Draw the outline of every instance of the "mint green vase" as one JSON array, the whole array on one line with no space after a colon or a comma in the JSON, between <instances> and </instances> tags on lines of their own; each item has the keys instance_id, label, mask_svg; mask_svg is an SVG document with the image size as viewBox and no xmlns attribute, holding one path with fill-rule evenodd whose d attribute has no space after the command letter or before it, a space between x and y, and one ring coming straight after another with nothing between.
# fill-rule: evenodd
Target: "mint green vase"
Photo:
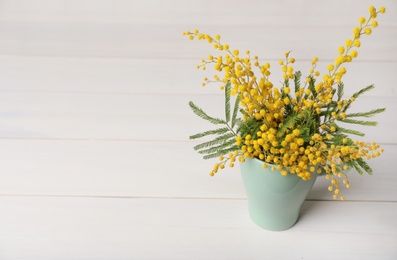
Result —
<instances>
[{"instance_id":1,"label":"mint green vase","mask_svg":"<svg viewBox=\"0 0 397 260\"><path fill-rule=\"evenodd\" d=\"M312 187L317 177L317 174L313 174L312 178L305 181L293 174L289 174L286 176L282 176L279 170L271 171L271 164L266 170L263 166L264 162L257 159L246 159L245 163L240 163L242 177L246 189L248 200L248 206L249 214L254 223L267 230L276 231L280 231L288 229L294 225L298 220L301 207Z\"/></svg>"}]
</instances>

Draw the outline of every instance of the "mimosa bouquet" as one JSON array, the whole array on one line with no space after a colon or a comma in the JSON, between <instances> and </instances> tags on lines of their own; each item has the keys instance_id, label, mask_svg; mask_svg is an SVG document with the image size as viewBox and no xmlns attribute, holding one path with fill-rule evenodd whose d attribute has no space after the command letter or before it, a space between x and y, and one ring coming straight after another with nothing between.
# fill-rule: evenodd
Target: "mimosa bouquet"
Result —
<instances>
[{"instance_id":1,"label":"mimosa bouquet","mask_svg":"<svg viewBox=\"0 0 397 260\"><path fill-rule=\"evenodd\" d=\"M193 147L206 159L219 157L219 161L214 166L209 175L213 175L227 166L233 167L236 161L244 162L248 158L256 158L263 161L263 167L279 170L282 175L295 174L304 180L312 178L313 174L324 174L330 181L329 191L333 192L333 199L344 199L340 192L341 182L346 188L350 187L347 171L352 168L361 174L365 172L371 174L372 170L366 161L379 156L384 150L374 142L368 143L352 139L352 135L364 137L363 132L345 126L349 125L376 126L377 122L366 119L385 111L385 107L363 112L348 113L357 98L374 88L374 85L368 86L348 97L344 97L344 84L342 80L347 71L343 64L352 62L358 55L357 49L361 46L362 37L371 34L373 29L378 26L377 16L385 11L384 7L377 9L371 5L368 18L359 18L359 25L353 29L353 35L338 50L338 54L333 63L329 64L324 74L317 70L317 56L312 60L309 74L304 76L293 68L295 61L290 52L286 52L283 59L278 62L284 75L281 80L271 81L270 64L260 62L258 56L251 56L250 51L246 51L244 56L239 50L232 50L229 45L222 42L219 35L212 36L196 31L182 33L191 39L205 40L222 53L218 56L209 56L196 67L205 70L210 64L219 73L211 80L205 77L203 85L218 82L225 98L225 119L220 119L209 115L193 102L188 103L195 114L217 126L216 128L190 136L191 140L206 137L214 137Z\"/></svg>"}]
</instances>

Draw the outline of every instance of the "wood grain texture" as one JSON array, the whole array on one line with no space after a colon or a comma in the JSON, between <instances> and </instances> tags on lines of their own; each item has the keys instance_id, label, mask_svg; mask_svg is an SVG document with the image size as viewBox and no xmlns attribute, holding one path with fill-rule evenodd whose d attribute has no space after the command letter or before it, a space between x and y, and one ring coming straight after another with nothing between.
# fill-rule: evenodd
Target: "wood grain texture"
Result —
<instances>
[{"instance_id":1,"label":"wood grain texture","mask_svg":"<svg viewBox=\"0 0 397 260\"><path fill-rule=\"evenodd\" d=\"M271 232L260 229L251 222L246 209L248 203L244 200L141 199L59 198L2 197L0 207L2 213L0 217L0 256L4 259L68 259L72 258L101 259L252 259L272 258L279 259L395 259L397 252L395 245L397 241L396 231L397 203L335 202L305 202L299 222L287 232Z\"/></svg>"},{"instance_id":2,"label":"wood grain texture","mask_svg":"<svg viewBox=\"0 0 397 260\"><path fill-rule=\"evenodd\" d=\"M224 117L224 101L222 95L156 95L145 94L135 95L119 93L112 94L104 93L60 93L4 92L0 97L0 124L4 126L0 130L0 137L35 138L107 139L160 140L169 140L186 141L190 135L214 127L192 113L187 105L190 99L200 106L209 114L220 118ZM361 97L352 107L351 111L366 111L381 107L387 107L387 112L377 115L376 120L382 129L383 134L379 135L379 128L371 127L352 126L353 129L365 131L367 140L375 140L380 143L397 143L397 138L394 134L393 126L397 123L397 118L392 115L397 109L395 98L383 97L376 98L368 97Z\"/></svg>"},{"instance_id":3,"label":"wood grain texture","mask_svg":"<svg viewBox=\"0 0 397 260\"><path fill-rule=\"evenodd\" d=\"M82 93L137 94L158 94L162 95L177 94L222 94L217 83L210 84L205 87L200 87L204 77L212 78L215 73L209 67L207 71L196 70L195 66L200 63L199 58L179 59L168 58L164 59L155 59L145 58L139 59L117 58L105 58L49 57L0 55L0 92L41 92ZM375 84L375 89L365 94L367 96L380 96L395 97L397 93L397 88L395 84L390 84L390 79L384 75L393 75L397 62L379 61L358 61L347 66L348 74L344 77L345 94L350 95L371 84ZM276 61L270 61L272 66L270 79L276 84L280 84L278 80L281 76L281 70ZM309 61L296 61L295 69L301 71L303 75L307 75L311 65ZM322 72L330 62L324 61L319 61L318 66ZM186 42L187 47L195 48L190 42ZM203 51L202 57L209 51Z\"/></svg>"},{"instance_id":4,"label":"wood grain texture","mask_svg":"<svg viewBox=\"0 0 397 260\"><path fill-rule=\"evenodd\" d=\"M191 42L180 35L183 31L196 29L213 34L219 33L232 48L247 49L272 64L272 80L277 84L281 74L277 61L290 49L296 60L295 69L306 73L314 56L320 57L318 67L321 72L338 55L337 49L351 35L358 18L366 15L368 6L375 3L366 0L324 2L307 0L262 1L252 0L242 2L227 0L212 1L156 0L1 0L0 5L0 169L0 259L219 259L397 259L397 197L395 167L397 140L395 135L397 104L397 89L394 78L397 67L397 1L377 0L376 6L386 5L387 13L378 18L379 26L371 36L363 39L358 59L347 65L348 74L344 78L347 96L372 83L377 87L358 100L352 110L359 111L385 106L387 111L377 117L378 127L366 129L366 140L380 142L385 149L384 155L370 162L374 170L374 176L361 176L352 170L350 177L351 189L343 191L347 202L332 202L325 178L318 178L303 207L299 222L290 230L283 232L267 232L254 225L248 217L246 196L237 167L225 171L212 178L207 175L214 161L204 161L191 149L197 142L188 140L188 136L209 127L189 110L187 103L192 100L216 116L223 117L223 96L216 84L201 88L202 78L214 75L210 68L203 72L194 69L201 59L217 52L204 42Z\"/></svg>"},{"instance_id":5,"label":"wood grain texture","mask_svg":"<svg viewBox=\"0 0 397 260\"><path fill-rule=\"evenodd\" d=\"M370 1L355 2L335 1L326 5L313 1L286 1L281 4L276 2L248 1L244 5L245 12L241 10L240 4L223 0L216 3L209 1L197 2L193 4L180 1L119 1L115 4L111 1L88 1L83 4L76 1L66 2L60 0L49 3L44 1L48 8L42 8L26 1L5 1L2 8L5 13L0 28L1 53L19 55L121 57L184 58L193 56L199 58L208 52L209 47L199 43L193 48L181 39L181 31L197 29L213 34L220 33L233 48L250 49L252 52L267 58L278 60L285 51L293 50L297 59L310 59L316 55L323 59L333 60L337 54L337 47L343 44L351 34L352 28L357 25L357 18L366 14ZM379 19L385 25L377 30L376 35L366 39L360 52L367 60L384 60L397 62L396 44L397 20L393 13L397 9L396 2L378 1L379 5L387 5L391 13ZM319 38L319 31L323 32Z\"/></svg>"},{"instance_id":6,"label":"wood grain texture","mask_svg":"<svg viewBox=\"0 0 397 260\"><path fill-rule=\"evenodd\" d=\"M184 142L105 140L46 140L2 139L0 143L0 156L5 160L0 166L0 179L7 180L0 183L0 190L2 195L65 196L107 196L124 197L207 198L244 199L246 196L239 171L238 166L232 169L227 168L212 178L208 174L215 161L202 161L201 157L193 151L191 142ZM373 176L365 175L361 176L353 170L348 174L352 188L348 190L341 189L348 201L397 201L397 193L395 187L397 178L392 170L397 152L394 145L385 145L385 155L369 162L374 170ZM327 189L330 181L319 177L308 198L312 200L332 200L332 195Z\"/></svg>"}]
</instances>

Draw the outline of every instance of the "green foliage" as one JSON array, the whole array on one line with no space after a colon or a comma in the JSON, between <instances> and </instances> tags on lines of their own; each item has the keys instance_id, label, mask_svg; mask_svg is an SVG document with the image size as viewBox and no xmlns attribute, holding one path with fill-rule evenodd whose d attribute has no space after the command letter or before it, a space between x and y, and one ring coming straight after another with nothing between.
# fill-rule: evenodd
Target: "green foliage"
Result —
<instances>
[{"instance_id":1,"label":"green foliage","mask_svg":"<svg viewBox=\"0 0 397 260\"><path fill-rule=\"evenodd\" d=\"M195 146L194 147L195 150L199 150L204 148L211 147L221 144L225 143L225 140L229 140L232 138L234 141L235 136L233 133L227 132L225 134L221 135L219 135L214 139L210 141L205 142Z\"/></svg>"},{"instance_id":2,"label":"green foliage","mask_svg":"<svg viewBox=\"0 0 397 260\"><path fill-rule=\"evenodd\" d=\"M357 99L358 97L366 92L367 92L375 88L374 84L370 85L353 94L352 97L352 98ZM349 101L349 102L344 108L342 111L343 112L347 111L350 107L350 106L352 103L352 101Z\"/></svg>"},{"instance_id":3,"label":"green foliage","mask_svg":"<svg viewBox=\"0 0 397 260\"><path fill-rule=\"evenodd\" d=\"M295 92L298 92L300 88L301 82L300 82L302 74L300 71L296 71L294 75L295 76L294 79Z\"/></svg>"},{"instance_id":4,"label":"green foliage","mask_svg":"<svg viewBox=\"0 0 397 260\"><path fill-rule=\"evenodd\" d=\"M358 97L366 92L367 92L375 88L376 87L372 84L373 85L370 85L353 94L354 99L355 98L359 98Z\"/></svg>"},{"instance_id":5,"label":"green foliage","mask_svg":"<svg viewBox=\"0 0 397 260\"><path fill-rule=\"evenodd\" d=\"M231 151L233 151L238 150L234 147L235 141L236 140L228 140L221 144L216 146L214 146L205 150L200 150L199 152L200 154L204 154L206 155L202 157L205 159L216 158L216 157L223 156L230 152Z\"/></svg>"},{"instance_id":6,"label":"green foliage","mask_svg":"<svg viewBox=\"0 0 397 260\"><path fill-rule=\"evenodd\" d=\"M257 137L257 133L260 129L262 122L259 121L254 118L248 118L247 121L240 125L238 129L238 133L242 136L251 135L253 139Z\"/></svg>"},{"instance_id":7,"label":"green foliage","mask_svg":"<svg viewBox=\"0 0 397 260\"><path fill-rule=\"evenodd\" d=\"M351 134L363 137L365 134L361 132L356 130L348 129L340 127L338 127L339 132L349 134Z\"/></svg>"},{"instance_id":8,"label":"green foliage","mask_svg":"<svg viewBox=\"0 0 397 260\"><path fill-rule=\"evenodd\" d=\"M335 126L337 131L331 134L335 136L340 135L352 134L353 135L362 136L366 135L363 132L348 128L340 127L335 121L351 124L365 126L376 126L377 122L373 121L363 120L357 119L361 117L369 118L374 116L385 111L385 108L380 108L371 110L366 112L362 112L346 114L344 117L339 117L333 120L332 113L339 114L346 111L351 105L354 100L361 95L368 91L372 90L375 86L373 85L368 86L353 94L352 97L354 99L349 99L346 105L341 109L338 106L338 102L341 102L343 97L344 91L344 83L339 83L337 90L337 101L332 101L327 105L325 110L320 113L320 117L322 117L323 123L328 127ZM361 161L360 164L352 165L350 166L355 168L360 166L360 170L365 169L369 169ZM365 167L361 167L362 164Z\"/></svg>"},{"instance_id":9,"label":"green foliage","mask_svg":"<svg viewBox=\"0 0 397 260\"><path fill-rule=\"evenodd\" d=\"M316 81L314 77L313 76L309 76L310 80L308 89L310 90L314 98L316 98L318 94L317 93L315 90L315 83Z\"/></svg>"},{"instance_id":10,"label":"green foliage","mask_svg":"<svg viewBox=\"0 0 397 260\"><path fill-rule=\"evenodd\" d=\"M385 111L385 108L377 108L379 109L375 109L367 112L353 113L347 114L347 118L358 117L365 117L367 118L375 116L377 114L381 113Z\"/></svg>"},{"instance_id":11,"label":"green foliage","mask_svg":"<svg viewBox=\"0 0 397 260\"><path fill-rule=\"evenodd\" d=\"M347 138L347 136L343 134L334 134L333 138L331 139L329 143L331 144L338 145L342 145L343 143L343 139Z\"/></svg>"},{"instance_id":12,"label":"green foliage","mask_svg":"<svg viewBox=\"0 0 397 260\"><path fill-rule=\"evenodd\" d=\"M240 121L237 117L239 109L239 107L240 99L238 95L235 100L235 102L233 112L231 123L231 128L234 128Z\"/></svg>"},{"instance_id":13,"label":"green foliage","mask_svg":"<svg viewBox=\"0 0 397 260\"><path fill-rule=\"evenodd\" d=\"M345 123L356 124L366 126L376 126L377 124L377 122L373 121L356 120L353 119L337 119L340 121Z\"/></svg>"},{"instance_id":14,"label":"green foliage","mask_svg":"<svg viewBox=\"0 0 397 260\"><path fill-rule=\"evenodd\" d=\"M203 119L208 121L213 124L217 125L222 124L226 124L226 122L227 121L212 117L211 117L208 115L200 108L191 101L190 100L189 105L194 113Z\"/></svg>"},{"instance_id":15,"label":"green foliage","mask_svg":"<svg viewBox=\"0 0 397 260\"><path fill-rule=\"evenodd\" d=\"M200 108L191 101L189 103L190 107L196 115L209 122L215 125L224 125L224 127L219 128L203 132L190 136L190 139L198 139L203 137L212 136L217 136L213 139L199 144L193 147L200 153L204 155L203 158L208 159L217 157L222 156L231 152L239 149L235 144L235 140L236 134L233 128L238 125L240 121L237 117L239 109L239 97L236 98L233 109L233 113L231 115L231 110L230 99L231 101L230 93L231 89L229 81L225 86L224 92L225 102L225 120L220 119L212 117L207 114Z\"/></svg>"},{"instance_id":16,"label":"green foliage","mask_svg":"<svg viewBox=\"0 0 397 260\"><path fill-rule=\"evenodd\" d=\"M371 167L369 166L367 162L365 162L362 158L358 158L358 159L351 161L347 164L351 167L353 167L361 176L364 172L364 171L370 175L372 175L373 171Z\"/></svg>"},{"instance_id":17,"label":"green foliage","mask_svg":"<svg viewBox=\"0 0 397 260\"><path fill-rule=\"evenodd\" d=\"M363 158L359 158L355 160L360 167L367 173L370 175L372 175L373 171L371 167L368 164Z\"/></svg>"},{"instance_id":18,"label":"green foliage","mask_svg":"<svg viewBox=\"0 0 397 260\"><path fill-rule=\"evenodd\" d=\"M222 127L224 128L213 129L215 130L210 130L200 133L193 135L188 138L192 139L196 139L201 138L206 136L215 135L221 135L226 133L231 130L227 127Z\"/></svg>"},{"instance_id":19,"label":"green foliage","mask_svg":"<svg viewBox=\"0 0 397 260\"><path fill-rule=\"evenodd\" d=\"M230 120L230 86L231 84L229 80L225 86L225 112L226 122L229 122Z\"/></svg>"},{"instance_id":20,"label":"green foliage","mask_svg":"<svg viewBox=\"0 0 397 260\"><path fill-rule=\"evenodd\" d=\"M342 83L341 82L338 86L337 95L338 101L341 101L344 94L344 84Z\"/></svg>"},{"instance_id":21,"label":"green foliage","mask_svg":"<svg viewBox=\"0 0 397 260\"><path fill-rule=\"evenodd\" d=\"M376 126L377 122L373 121L363 120L357 120L356 118L364 117L365 118L369 118L374 116L385 111L385 108L377 108L379 109L375 109L365 112L361 112L346 114L346 118L339 118L338 121L345 123L366 126ZM356 135L361 136L366 135L362 132L356 130L339 127L339 129L338 127L339 132ZM354 93L352 97L356 98L368 91L373 89L375 85L371 85L367 87L366 87L355 93ZM338 90L338 100L340 99L339 95L343 95L343 84L340 84ZM345 111L350 107L351 103L351 102L347 103L349 104L341 111ZM366 167L362 167L364 170L368 168Z\"/></svg>"},{"instance_id":22,"label":"green foliage","mask_svg":"<svg viewBox=\"0 0 397 260\"><path fill-rule=\"evenodd\" d=\"M285 136L287 130L290 129L299 128L303 135L307 134L308 135L310 131L311 125L315 124L315 123L311 118L310 110L308 109L307 109L302 112L298 114L296 113L292 114L287 118L286 119L283 124L278 130L276 134L277 137L280 138L284 136ZM298 126L300 127L295 127Z\"/></svg>"}]
</instances>

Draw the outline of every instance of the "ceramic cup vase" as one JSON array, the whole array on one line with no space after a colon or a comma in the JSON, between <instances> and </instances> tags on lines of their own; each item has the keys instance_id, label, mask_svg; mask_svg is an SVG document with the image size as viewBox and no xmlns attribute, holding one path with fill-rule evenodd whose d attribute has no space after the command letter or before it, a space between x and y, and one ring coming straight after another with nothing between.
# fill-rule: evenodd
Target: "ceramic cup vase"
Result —
<instances>
[{"instance_id":1,"label":"ceramic cup vase","mask_svg":"<svg viewBox=\"0 0 397 260\"><path fill-rule=\"evenodd\" d=\"M257 159L246 159L245 163L240 163L241 172L248 199L248 206L249 214L254 223L267 230L276 231L280 231L288 229L294 225L298 219L301 207L312 187L317 177L314 173L312 178L305 181L293 174L289 174L286 176L282 176L279 170L271 171L271 164L266 170L263 166L264 162Z\"/></svg>"}]
</instances>

